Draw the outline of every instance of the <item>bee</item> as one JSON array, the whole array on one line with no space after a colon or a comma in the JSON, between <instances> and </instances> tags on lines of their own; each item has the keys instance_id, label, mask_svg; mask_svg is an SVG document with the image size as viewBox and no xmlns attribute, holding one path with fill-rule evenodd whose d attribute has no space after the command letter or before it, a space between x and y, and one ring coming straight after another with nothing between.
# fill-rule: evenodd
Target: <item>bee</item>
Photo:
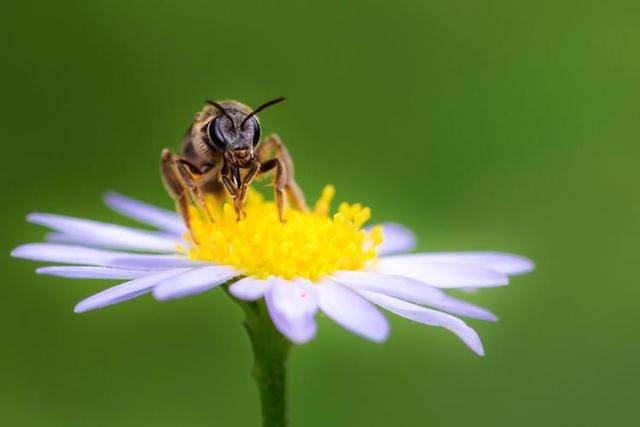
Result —
<instances>
[{"instance_id":1,"label":"bee","mask_svg":"<svg viewBox=\"0 0 640 427\"><path fill-rule=\"evenodd\" d=\"M168 149L164 149L161 154L161 174L167 191L176 202L177 208L188 226L189 222L189 202L193 203L213 221L212 215L205 202L205 194L210 193L220 197L225 192L232 198L237 220L247 216L243 208L249 186L256 176L272 173L276 205L280 220L284 222L283 212L287 195L299 211L308 211L303 194L294 179L293 161L287 149L277 134L273 134L261 140L261 129L257 114L267 108L284 101L284 96L265 103L255 109L233 100L217 101L206 100L204 108L196 114L183 139L180 155L176 155Z\"/></svg>"}]
</instances>

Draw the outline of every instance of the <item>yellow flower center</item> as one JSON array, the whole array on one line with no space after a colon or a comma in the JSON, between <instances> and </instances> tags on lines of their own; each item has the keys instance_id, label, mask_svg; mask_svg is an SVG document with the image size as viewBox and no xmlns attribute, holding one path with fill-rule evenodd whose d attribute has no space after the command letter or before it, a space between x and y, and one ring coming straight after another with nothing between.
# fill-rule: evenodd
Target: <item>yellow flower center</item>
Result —
<instances>
[{"instance_id":1,"label":"yellow flower center","mask_svg":"<svg viewBox=\"0 0 640 427\"><path fill-rule=\"evenodd\" d=\"M362 225L370 218L370 209L357 204L342 203L335 215L329 216L330 204L335 192L332 186L326 185L312 212L306 213L288 207L284 213L285 222L280 222L275 202L265 201L256 191L249 191L245 205L246 217L238 222L233 206L210 197L207 201L208 208L212 213L214 221L210 221L194 207L190 207L190 224L191 234L186 236L189 248L179 248L192 259L208 261L234 267L244 274L260 278L274 276L290 279L300 277L315 280L339 270L361 270L376 259L376 246L382 242L382 231L380 227L375 227L369 231L363 230Z\"/></svg>"}]
</instances>

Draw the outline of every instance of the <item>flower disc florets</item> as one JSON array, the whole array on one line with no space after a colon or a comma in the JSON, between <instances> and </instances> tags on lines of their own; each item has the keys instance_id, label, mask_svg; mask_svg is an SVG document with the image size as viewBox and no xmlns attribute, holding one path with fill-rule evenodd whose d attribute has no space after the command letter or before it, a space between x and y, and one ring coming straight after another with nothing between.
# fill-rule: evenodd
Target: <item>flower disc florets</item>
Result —
<instances>
[{"instance_id":1,"label":"flower disc florets","mask_svg":"<svg viewBox=\"0 0 640 427\"><path fill-rule=\"evenodd\" d=\"M329 206L334 194L334 187L326 186L312 212L303 212L293 209L285 209L285 222L280 222L275 202L265 201L257 192L250 192L245 205L246 217L238 221L234 209L227 203L222 204L211 197L207 202L214 218L213 223L192 207L190 225L191 235L186 238L192 245L184 250L190 258L234 267L248 276L263 278L273 276L289 279L301 277L314 281L340 270L361 270L376 259L376 246L382 242L381 227L375 227L368 231L361 228L370 216L370 209L357 204L342 203L334 216L329 216Z\"/></svg>"}]
</instances>

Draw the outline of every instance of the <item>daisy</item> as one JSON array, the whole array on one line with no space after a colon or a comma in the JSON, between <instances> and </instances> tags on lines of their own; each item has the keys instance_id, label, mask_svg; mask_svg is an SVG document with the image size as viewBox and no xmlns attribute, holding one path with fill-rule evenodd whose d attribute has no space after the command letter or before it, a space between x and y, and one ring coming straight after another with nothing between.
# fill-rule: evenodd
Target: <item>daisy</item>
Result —
<instances>
[{"instance_id":1,"label":"daisy","mask_svg":"<svg viewBox=\"0 0 640 427\"><path fill-rule=\"evenodd\" d=\"M246 203L246 218L238 222L231 206L211 198L207 202L214 216L213 222L192 207L187 228L178 214L114 193L107 194L104 201L114 211L155 228L151 231L60 215L36 213L27 216L28 221L51 229L46 242L22 245L11 253L15 257L60 264L36 269L37 273L72 278L121 280L125 282L84 299L75 306L75 312L80 313L120 303L150 292L158 301L194 295L222 286L235 298L245 301L264 300L269 315L278 331L294 344L306 343L316 335L316 315L319 311L346 329L374 342L385 341L390 326L378 307L397 315L426 325L443 327L456 335L479 356L485 352L476 332L457 316L490 321L498 320L493 313L447 294L448 289L475 289L507 285L509 276L531 272L534 263L524 257L496 252L459 252L403 254L415 247L415 236L403 226L391 223L363 229L371 210L358 204L342 204L332 216L329 207L334 194L333 187L327 186L310 214L288 208L285 212L286 223L280 222L275 205L252 191Z\"/></svg>"}]
</instances>

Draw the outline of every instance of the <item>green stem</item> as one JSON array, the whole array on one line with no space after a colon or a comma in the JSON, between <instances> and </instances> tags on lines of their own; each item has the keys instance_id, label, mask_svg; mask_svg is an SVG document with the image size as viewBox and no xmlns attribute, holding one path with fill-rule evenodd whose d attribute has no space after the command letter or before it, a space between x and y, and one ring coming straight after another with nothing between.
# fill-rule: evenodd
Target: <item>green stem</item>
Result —
<instances>
[{"instance_id":1,"label":"green stem","mask_svg":"<svg viewBox=\"0 0 640 427\"><path fill-rule=\"evenodd\" d=\"M261 401L263 427L287 427L286 398L286 361L292 344L276 330L271 319L268 314L264 301L252 302L245 302L236 300L242 307L246 316L244 324L251 341L254 358L253 376L257 384Z\"/></svg>"}]
</instances>

